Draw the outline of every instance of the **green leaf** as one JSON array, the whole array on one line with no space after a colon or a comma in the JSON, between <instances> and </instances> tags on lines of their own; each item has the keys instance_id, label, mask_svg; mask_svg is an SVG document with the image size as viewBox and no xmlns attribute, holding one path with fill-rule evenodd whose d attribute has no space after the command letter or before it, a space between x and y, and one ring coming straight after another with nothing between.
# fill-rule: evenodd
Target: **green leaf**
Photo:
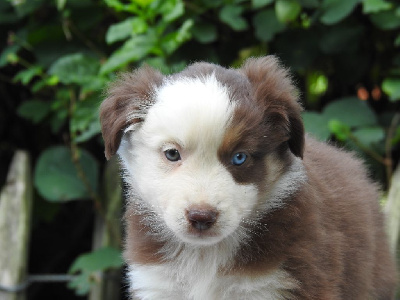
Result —
<instances>
[{"instance_id":1,"label":"green leaf","mask_svg":"<svg viewBox=\"0 0 400 300\"><path fill-rule=\"evenodd\" d=\"M352 134L356 137L358 141L359 141L364 145L368 147L370 147L374 144L376 144L383 141L385 137L385 132L383 128L378 126L374 126L372 127L365 127L354 130Z\"/></svg>"},{"instance_id":2,"label":"green leaf","mask_svg":"<svg viewBox=\"0 0 400 300\"><path fill-rule=\"evenodd\" d=\"M273 3L274 0L252 0L252 8L254 9L258 9L265 6L270 4Z\"/></svg>"},{"instance_id":3,"label":"green leaf","mask_svg":"<svg viewBox=\"0 0 400 300\"><path fill-rule=\"evenodd\" d=\"M96 276L91 276L91 274L83 273L81 273L75 276L73 279L69 281L67 285L68 287L69 288L74 290L76 295L80 296L84 296L88 294L92 286L96 284Z\"/></svg>"},{"instance_id":4,"label":"green leaf","mask_svg":"<svg viewBox=\"0 0 400 300\"><path fill-rule=\"evenodd\" d=\"M298 1L296 0L277 0L275 3L275 10L276 16L279 21L283 23L289 23L297 19L301 11L301 7Z\"/></svg>"},{"instance_id":5,"label":"green leaf","mask_svg":"<svg viewBox=\"0 0 400 300\"><path fill-rule=\"evenodd\" d=\"M372 14L370 16L371 21L378 27L384 30L391 30L400 27L400 17L395 14L397 13L393 10L390 10L386 11L382 11L378 13Z\"/></svg>"},{"instance_id":6,"label":"green leaf","mask_svg":"<svg viewBox=\"0 0 400 300\"><path fill-rule=\"evenodd\" d=\"M195 39L201 43L205 44L208 43L214 42L218 37L217 29L216 28L213 24L207 23L196 23L192 28L192 33Z\"/></svg>"},{"instance_id":7,"label":"green leaf","mask_svg":"<svg viewBox=\"0 0 400 300\"><path fill-rule=\"evenodd\" d=\"M125 11L134 14L140 15L141 11L140 7L138 7L138 4L142 1L129 1L128 4L125 4L118 0L104 0L105 3L110 7L116 10L117 11ZM145 0L144 0L144 1L148 2Z\"/></svg>"},{"instance_id":8,"label":"green leaf","mask_svg":"<svg viewBox=\"0 0 400 300\"><path fill-rule=\"evenodd\" d=\"M220 20L230 26L233 30L238 31L242 31L247 29L248 25L247 21L243 18L241 14L242 14L244 9L242 6L231 5L227 5L222 8L219 15Z\"/></svg>"},{"instance_id":9,"label":"green leaf","mask_svg":"<svg viewBox=\"0 0 400 300\"><path fill-rule=\"evenodd\" d=\"M329 136L330 136L331 132L329 129L327 120L324 116L318 113L314 112L303 112L302 115L303 120L305 128L305 131L309 133L320 140L324 141L328 140Z\"/></svg>"},{"instance_id":10,"label":"green leaf","mask_svg":"<svg viewBox=\"0 0 400 300\"><path fill-rule=\"evenodd\" d=\"M322 14L320 20L323 24L330 25L334 24L339 22L351 14L351 13L359 2L359 0L323 0L321 8L322 10Z\"/></svg>"},{"instance_id":11,"label":"green leaf","mask_svg":"<svg viewBox=\"0 0 400 300\"><path fill-rule=\"evenodd\" d=\"M1 52L0 57L0 68L5 66L12 61L10 61L10 56L16 56L17 52L21 49L21 46L19 45L12 45L7 47Z\"/></svg>"},{"instance_id":12,"label":"green leaf","mask_svg":"<svg viewBox=\"0 0 400 300\"><path fill-rule=\"evenodd\" d=\"M343 141L344 141L348 140L351 134L351 130L349 126L335 119L328 121L328 126L330 130L335 136L338 140Z\"/></svg>"},{"instance_id":13,"label":"green leaf","mask_svg":"<svg viewBox=\"0 0 400 300\"><path fill-rule=\"evenodd\" d=\"M163 38L161 44L163 49L168 55L174 52L178 47L191 38L191 35L190 30L193 25L193 20L189 19L182 24L178 31L169 34Z\"/></svg>"},{"instance_id":14,"label":"green leaf","mask_svg":"<svg viewBox=\"0 0 400 300\"><path fill-rule=\"evenodd\" d=\"M20 81L23 85L27 85L35 76L41 75L43 71L42 67L38 66L33 66L29 68L21 71L14 76L13 81L16 82Z\"/></svg>"},{"instance_id":15,"label":"green leaf","mask_svg":"<svg viewBox=\"0 0 400 300\"><path fill-rule=\"evenodd\" d=\"M71 200L89 198L89 191L79 176L76 168L72 160L71 151L67 148L63 146L57 146L46 149L40 156L37 162L34 174L34 183L39 192L46 200L54 202L67 201ZM79 161L84 175L91 189L97 191L98 166L96 161L91 154L81 148Z\"/></svg>"},{"instance_id":16,"label":"green leaf","mask_svg":"<svg viewBox=\"0 0 400 300\"><path fill-rule=\"evenodd\" d=\"M147 31L148 27L147 23L143 19L139 18L135 18L131 21L132 29L134 34L141 34Z\"/></svg>"},{"instance_id":17,"label":"green leaf","mask_svg":"<svg viewBox=\"0 0 400 300\"><path fill-rule=\"evenodd\" d=\"M143 65L147 65L162 72L163 74L168 73L170 70L169 65L167 65L167 63L164 57L150 57L152 58L147 58L143 60Z\"/></svg>"},{"instance_id":18,"label":"green leaf","mask_svg":"<svg viewBox=\"0 0 400 300\"><path fill-rule=\"evenodd\" d=\"M104 89L104 88L109 82L110 80L111 79L106 76L100 76L100 75L97 77L93 77L92 80L86 82L82 82L82 93L105 90Z\"/></svg>"},{"instance_id":19,"label":"green leaf","mask_svg":"<svg viewBox=\"0 0 400 300\"><path fill-rule=\"evenodd\" d=\"M161 12L163 16L163 20L169 23L173 21L178 18L184 14L184 5L182 1L183 0L164 0L162 5L160 8L160 12Z\"/></svg>"},{"instance_id":20,"label":"green leaf","mask_svg":"<svg viewBox=\"0 0 400 300\"><path fill-rule=\"evenodd\" d=\"M10 1L10 3L14 6L15 10L17 13L18 17L24 17L30 14L31 14L40 7L45 0L39 0L31 1L25 0L27 1Z\"/></svg>"},{"instance_id":21,"label":"green leaf","mask_svg":"<svg viewBox=\"0 0 400 300\"><path fill-rule=\"evenodd\" d=\"M43 120L49 113L51 110L51 104L48 102L46 102L38 100L33 100L24 102L22 102L17 111L18 115L31 121L36 124Z\"/></svg>"},{"instance_id":22,"label":"green leaf","mask_svg":"<svg viewBox=\"0 0 400 300\"><path fill-rule=\"evenodd\" d=\"M153 31L148 31L145 35L134 36L125 42L124 45L113 53L100 69L100 74L103 75L114 71L123 67L132 62L138 61L147 55L150 51L157 43L157 37Z\"/></svg>"},{"instance_id":23,"label":"green leaf","mask_svg":"<svg viewBox=\"0 0 400 300\"><path fill-rule=\"evenodd\" d=\"M68 287L75 290L76 294L80 295L84 295L88 293L91 287L97 283L98 279L96 273L100 271L105 271L112 268L119 268L123 266L123 262L120 251L114 248L110 247L105 247L94 251L90 253L82 254L74 261L69 270L69 273L79 273L73 280L68 283Z\"/></svg>"},{"instance_id":24,"label":"green leaf","mask_svg":"<svg viewBox=\"0 0 400 300\"><path fill-rule=\"evenodd\" d=\"M317 71L309 71L306 77L307 95L307 102L311 104L312 103L316 103L321 95L325 94L328 88L329 84L329 82L327 76L321 72Z\"/></svg>"},{"instance_id":25,"label":"green leaf","mask_svg":"<svg viewBox=\"0 0 400 300\"><path fill-rule=\"evenodd\" d=\"M284 30L285 26L283 23L279 22L276 17L274 9L270 8L259 12L254 15L253 20L253 24L255 28L255 35L260 41L267 42L272 40L276 34Z\"/></svg>"},{"instance_id":26,"label":"green leaf","mask_svg":"<svg viewBox=\"0 0 400 300\"><path fill-rule=\"evenodd\" d=\"M96 77L99 69L99 64L98 60L80 53L75 54L67 55L60 58L55 62L52 65L49 69L49 74L57 76L61 82L65 84L69 84L73 83L80 84L90 81L95 77Z\"/></svg>"},{"instance_id":27,"label":"green leaf","mask_svg":"<svg viewBox=\"0 0 400 300\"><path fill-rule=\"evenodd\" d=\"M366 126L371 126L377 124L377 120L375 114L366 102L362 101L357 98L350 97L337 100L327 105L323 111L324 116L329 120L336 120L346 125L351 127Z\"/></svg>"},{"instance_id":28,"label":"green leaf","mask_svg":"<svg viewBox=\"0 0 400 300\"><path fill-rule=\"evenodd\" d=\"M74 140L76 143L80 143L85 142L89 140L95 136L101 133L101 128L100 121L97 119L88 124L87 128L85 128L85 130L81 132L76 136Z\"/></svg>"},{"instance_id":29,"label":"green leaf","mask_svg":"<svg viewBox=\"0 0 400 300\"><path fill-rule=\"evenodd\" d=\"M46 77L34 83L32 87L32 92L35 93L39 92L41 90L46 87L50 86L54 86L58 84L59 83L59 79L58 76L52 75L53 76Z\"/></svg>"},{"instance_id":30,"label":"green leaf","mask_svg":"<svg viewBox=\"0 0 400 300\"><path fill-rule=\"evenodd\" d=\"M183 61L179 61L174 63L169 63L168 65L164 57L150 57L152 58L147 58L143 60L143 62L142 66L147 65L152 67L160 71L161 73L166 74L171 74L176 73L182 71L186 66L187 68L187 62Z\"/></svg>"},{"instance_id":31,"label":"green leaf","mask_svg":"<svg viewBox=\"0 0 400 300\"><path fill-rule=\"evenodd\" d=\"M123 261L119 250L111 247L103 247L92 252L80 255L72 264L68 272L71 273L82 272L89 272L102 271L106 270L110 268L118 268L123 265Z\"/></svg>"},{"instance_id":32,"label":"green leaf","mask_svg":"<svg viewBox=\"0 0 400 300\"><path fill-rule=\"evenodd\" d=\"M387 2L384 0L364 0L362 1L363 5L363 13L365 14L376 13L381 11L388 10L392 8L392 4Z\"/></svg>"},{"instance_id":33,"label":"green leaf","mask_svg":"<svg viewBox=\"0 0 400 300\"><path fill-rule=\"evenodd\" d=\"M143 7L145 7L149 5L150 4L156 0L132 0L132 2L136 3Z\"/></svg>"},{"instance_id":34,"label":"green leaf","mask_svg":"<svg viewBox=\"0 0 400 300\"><path fill-rule=\"evenodd\" d=\"M86 141L92 137L100 132L100 125L98 116L98 112L100 103L99 99L100 99L99 95L95 94L94 93L93 97L77 102L76 107L73 112L71 118L70 125L70 129L73 135L74 142L82 142Z\"/></svg>"},{"instance_id":35,"label":"green leaf","mask_svg":"<svg viewBox=\"0 0 400 300\"><path fill-rule=\"evenodd\" d=\"M390 100L394 102L400 100L400 78L385 78L382 84L382 90L388 95Z\"/></svg>"},{"instance_id":36,"label":"green leaf","mask_svg":"<svg viewBox=\"0 0 400 300\"><path fill-rule=\"evenodd\" d=\"M52 114L50 117L50 127L53 134L58 134L62 126L66 123L69 116L70 106L70 92L68 87L61 87L57 89L56 94L54 99L51 103Z\"/></svg>"},{"instance_id":37,"label":"green leaf","mask_svg":"<svg viewBox=\"0 0 400 300\"><path fill-rule=\"evenodd\" d=\"M111 44L129 38L133 34L141 34L146 31L148 27L145 21L137 17L129 18L119 23L110 26L107 32L106 37L106 43Z\"/></svg>"}]
</instances>

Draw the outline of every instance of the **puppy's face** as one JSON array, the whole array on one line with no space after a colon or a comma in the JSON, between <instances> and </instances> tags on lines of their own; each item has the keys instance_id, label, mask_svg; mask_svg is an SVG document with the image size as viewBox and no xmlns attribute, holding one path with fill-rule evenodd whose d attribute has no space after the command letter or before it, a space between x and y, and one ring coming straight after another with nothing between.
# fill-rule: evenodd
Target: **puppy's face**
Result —
<instances>
[{"instance_id":1,"label":"puppy's face","mask_svg":"<svg viewBox=\"0 0 400 300\"><path fill-rule=\"evenodd\" d=\"M156 102L149 110L146 118L140 128L127 135L119 151L134 187L140 198L149 203L162 218L170 229L183 241L204 244L215 243L232 233L239 225L240 221L251 212L258 199L258 190L254 183L241 183L236 181L226 164L239 169L250 163L251 157L247 150L236 147L232 152L221 157L220 152L233 118L235 103L231 101L228 91L216 80L215 76L209 76L202 79L183 79L166 83L156 91Z\"/></svg>"},{"instance_id":2,"label":"puppy's face","mask_svg":"<svg viewBox=\"0 0 400 300\"><path fill-rule=\"evenodd\" d=\"M122 129L124 133L118 151L126 173L125 179L134 191L135 196L159 218L158 224L150 224L155 231L166 228L181 241L192 244L203 245L215 244L233 234L245 235L247 226L263 212L280 205L282 196L292 188L293 170L290 171L294 161L302 155L302 139L293 127L298 120L292 117L291 106L299 111L286 75L276 74L288 84L285 91L270 91L266 94L277 103L268 104L264 98L260 100L250 70L228 70L208 64L196 64L177 75L159 80L153 80L160 75L152 75L153 81L145 95L136 95L127 101L137 103L125 113L126 123ZM116 101L118 93L115 87L107 101L121 102L115 106L121 106L122 100ZM103 124L112 121L105 117L107 107L103 104L102 111ZM279 83L271 81L270 89L278 89ZM282 72L274 62L269 68ZM110 129L103 126L103 133ZM264 81L270 78L264 74Z\"/></svg>"}]
</instances>

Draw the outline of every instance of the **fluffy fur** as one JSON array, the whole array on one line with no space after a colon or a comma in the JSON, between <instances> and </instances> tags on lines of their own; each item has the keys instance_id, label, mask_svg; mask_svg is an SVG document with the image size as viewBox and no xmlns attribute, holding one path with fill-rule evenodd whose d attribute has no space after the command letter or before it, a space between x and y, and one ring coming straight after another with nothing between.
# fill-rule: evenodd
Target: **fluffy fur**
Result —
<instances>
[{"instance_id":1,"label":"fluffy fur","mask_svg":"<svg viewBox=\"0 0 400 300\"><path fill-rule=\"evenodd\" d=\"M295 91L287 72L273 56L249 60L239 69L227 69L209 63L196 63L176 75L164 76L147 66L124 76L111 86L101 108L101 119L107 159L116 153L120 156L127 193L125 257L132 296L139 299L366 299L393 299L396 280L394 262L388 248L383 227L383 218L379 210L377 186L368 179L361 163L353 155L316 141L305 135Z\"/></svg>"}]
</instances>

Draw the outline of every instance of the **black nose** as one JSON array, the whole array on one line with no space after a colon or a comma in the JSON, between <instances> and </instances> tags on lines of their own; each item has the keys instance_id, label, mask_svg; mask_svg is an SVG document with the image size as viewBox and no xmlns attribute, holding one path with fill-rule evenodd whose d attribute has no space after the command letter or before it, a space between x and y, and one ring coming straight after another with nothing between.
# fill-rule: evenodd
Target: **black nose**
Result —
<instances>
[{"instance_id":1,"label":"black nose","mask_svg":"<svg viewBox=\"0 0 400 300\"><path fill-rule=\"evenodd\" d=\"M215 209L209 208L193 208L187 210L187 218L192 227L200 231L202 231L207 230L213 226L217 219L218 213Z\"/></svg>"}]
</instances>

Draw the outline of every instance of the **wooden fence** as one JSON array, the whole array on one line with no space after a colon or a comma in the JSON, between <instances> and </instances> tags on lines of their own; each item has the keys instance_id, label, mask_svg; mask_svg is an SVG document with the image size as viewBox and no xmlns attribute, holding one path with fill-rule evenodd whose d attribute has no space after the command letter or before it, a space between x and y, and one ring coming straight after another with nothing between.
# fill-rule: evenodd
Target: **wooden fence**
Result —
<instances>
[{"instance_id":1,"label":"wooden fence","mask_svg":"<svg viewBox=\"0 0 400 300\"><path fill-rule=\"evenodd\" d=\"M0 284L11 289L18 287L20 283L25 280L26 273L28 252L29 248L30 224L32 205L32 181L29 156L26 152L18 151L14 156L9 171L4 188L2 190L0 197ZM23 291L19 293L4 292L0 290L0 300L21 300L25 299L25 295Z\"/></svg>"},{"instance_id":2,"label":"wooden fence","mask_svg":"<svg viewBox=\"0 0 400 300\"><path fill-rule=\"evenodd\" d=\"M11 162L6 182L0 194L0 300L25 300L25 291L28 285L36 280L45 282L66 281L71 280L72 275L42 275L28 276L27 271L32 205L32 190L33 190L31 165L29 155L23 151L17 151ZM95 219L92 250L107 246L119 247L120 236L121 200L121 193L118 166L116 160L111 160L106 166L101 190L106 216L97 215ZM115 300L115 295L120 294L119 272L111 271L106 274L98 274L99 282L93 287L88 296L88 300Z\"/></svg>"}]
</instances>

